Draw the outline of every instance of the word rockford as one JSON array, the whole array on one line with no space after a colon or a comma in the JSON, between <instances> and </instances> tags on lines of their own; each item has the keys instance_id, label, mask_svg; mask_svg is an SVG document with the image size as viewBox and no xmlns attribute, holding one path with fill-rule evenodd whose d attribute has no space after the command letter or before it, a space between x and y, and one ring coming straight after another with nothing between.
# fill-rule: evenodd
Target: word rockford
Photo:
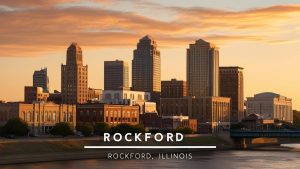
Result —
<instances>
[{"instance_id":1,"label":"word rockford","mask_svg":"<svg viewBox=\"0 0 300 169\"><path fill-rule=\"evenodd\" d=\"M150 133L128 133L123 136L121 133L116 133L112 135L109 133L104 133L104 142L109 142L112 140L116 142L120 142L123 138L127 142L146 142L152 138L157 142L161 142L161 141L165 140L168 142L179 142L183 140L183 134L179 133L165 133L167 134L158 133L154 134Z\"/></svg>"}]
</instances>

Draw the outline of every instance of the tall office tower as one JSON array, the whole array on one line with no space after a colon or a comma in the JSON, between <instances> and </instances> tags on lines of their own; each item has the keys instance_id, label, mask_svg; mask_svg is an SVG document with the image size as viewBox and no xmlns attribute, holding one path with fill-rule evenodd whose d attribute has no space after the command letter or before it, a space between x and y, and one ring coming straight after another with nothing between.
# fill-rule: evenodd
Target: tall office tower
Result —
<instances>
[{"instance_id":1,"label":"tall office tower","mask_svg":"<svg viewBox=\"0 0 300 169\"><path fill-rule=\"evenodd\" d=\"M77 43L73 43L68 47L67 52L66 65L61 65L61 84L62 102L64 103L73 104L80 103L84 103L87 101L88 95L88 66L83 66L83 62L82 51L80 47Z\"/></svg>"},{"instance_id":2,"label":"tall office tower","mask_svg":"<svg viewBox=\"0 0 300 169\"><path fill-rule=\"evenodd\" d=\"M181 80L171 79L171 81L162 81L161 84L161 98L182 98L186 96L187 96L186 87L186 81Z\"/></svg>"},{"instance_id":3,"label":"tall office tower","mask_svg":"<svg viewBox=\"0 0 300 169\"><path fill-rule=\"evenodd\" d=\"M47 73L47 68L41 68L43 69L34 71L33 78L33 87L42 87L44 93L48 93L49 91L49 79Z\"/></svg>"},{"instance_id":4,"label":"tall office tower","mask_svg":"<svg viewBox=\"0 0 300 169\"><path fill-rule=\"evenodd\" d=\"M210 43L200 39L194 44L190 44L187 50L187 81L188 95L191 96L201 97L212 96L219 96L219 52L218 48Z\"/></svg>"},{"instance_id":5,"label":"tall office tower","mask_svg":"<svg viewBox=\"0 0 300 169\"><path fill-rule=\"evenodd\" d=\"M161 64L160 51L158 51L156 41L152 40L154 39L148 35L140 39L138 44L137 45L137 49L134 50L134 56L132 62L132 84L133 90L138 91L144 91L154 93L160 93L161 89Z\"/></svg>"},{"instance_id":6,"label":"tall office tower","mask_svg":"<svg viewBox=\"0 0 300 169\"><path fill-rule=\"evenodd\" d=\"M223 97L227 97L231 98L231 112L230 121L233 122L240 122L244 117L244 92L243 71L243 67L239 67L235 66L237 67L220 67L219 72L220 70L220 96Z\"/></svg>"},{"instance_id":7,"label":"tall office tower","mask_svg":"<svg viewBox=\"0 0 300 169\"><path fill-rule=\"evenodd\" d=\"M124 61L117 60L115 61L105 61L104 64L104 90L129 90L129 70L128 63Z\"/></svg>"}]
</instances>

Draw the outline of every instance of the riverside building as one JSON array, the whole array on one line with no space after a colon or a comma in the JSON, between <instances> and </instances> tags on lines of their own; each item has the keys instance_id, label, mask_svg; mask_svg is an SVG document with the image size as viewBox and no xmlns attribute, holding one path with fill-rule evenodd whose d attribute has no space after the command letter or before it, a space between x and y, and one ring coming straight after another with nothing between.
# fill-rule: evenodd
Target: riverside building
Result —
<instances>
[{"instance_id":1,"label":"riverside building","mask_svg":"<svg viewBox=\"0 0 300 169\"><path fill-rule=\"evenodd\" d=\"M276 119L284 121L291 123L293 123L293 122L292 99L275 93L269 92L265 92L263 93L255 94L254 97L247 97L246 106L246 111L248 115L253 114L257 114L261 116L264 120L274 120Z\"/></svg>"},{"instance_id":2,"label":"riverside building","mask_svg":"<svg viewBox=\"0 0 300 169\"><path fill-rule=\"evenodd\" d=\"M19 118L23 120L29 124L30 133L39 135L44 134L48 134L49 132L56 123L62 122L66 122L70 124L74 129L76 126L76 105L59 104L55 104L50 102L47 103L45 102L23 103L17 102L10 102L6 103L0 103L0 125L3 126L10 119L15 118Z\"/></svg>"}]
</instances>

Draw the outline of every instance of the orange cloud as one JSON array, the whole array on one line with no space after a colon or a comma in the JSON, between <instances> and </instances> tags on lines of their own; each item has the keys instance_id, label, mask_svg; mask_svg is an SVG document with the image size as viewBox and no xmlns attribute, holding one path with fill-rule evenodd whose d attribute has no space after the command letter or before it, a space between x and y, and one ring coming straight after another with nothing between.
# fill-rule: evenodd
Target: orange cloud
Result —
<instances>
[{"instance_id":1,"label":"orange cloud","mask_svg":"<svg viewBox=\"0 0 300 169\"><path fill-rule=\"evenodd\" d=\"M286 39L277 39L276 34L281 34L282 30L277 25L289 24L289 17L293 14L300 12L300 5L278 6L236 12L203 8L193 8L163 7L166 11L175 13L175 19L169 21L165 21L158 18L151 18L137 13L133 11L129 12L109 10L98 7L68 7L60 8L55 5L70 2L79 2L79 0L45 1L44 0L36 1L30 0L25 3L18 3L14 1L5 0L0 2L0 6L15 7L25 7L24 10L8 11L0 11L0 22L4 24L0 28L0 57L23 56L33 56L44 51L54 51L60 49L73 41L77 41L84 46L98 47L119 46L131 46L135 45L140 37L146 34L151 34L156 38L161 46L171 46L186 45L199 38L204 38L212 41L215 43L225 43L229 41L263 41L267 43L280 42L278 41L286 42ZM107 0L100 3L112 4L116 1ZM149 8L153 8L158 4L151 4ZM31 6L35 8L26 8Z\"/></svg>"}]
</instances>

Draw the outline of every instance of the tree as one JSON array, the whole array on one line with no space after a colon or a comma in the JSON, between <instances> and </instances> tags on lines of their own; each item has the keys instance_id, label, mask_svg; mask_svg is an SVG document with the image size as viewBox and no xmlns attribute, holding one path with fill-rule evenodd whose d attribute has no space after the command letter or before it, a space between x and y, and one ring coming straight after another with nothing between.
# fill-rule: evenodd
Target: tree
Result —
<instances>
[{"instance_id":1,"label":"tree","mask_svg":"<svg viewBox=\"0 0 300 169\"><path fill-rule=\"evenodd\" d=\"M19 118L12 118L14 119L9 119L8 121L3 128L5 134L12 134L18 136L24 136L28 135L29 129L29 127L27 123L21 119Z\"/></svg>"},{"instance_id":2,"label":"tree","mask_svg":"<svg viewBox=\"0 0 300 169\"><path fill-rule=\"evenodd\" d=\"M59 135L65 137L69 135L73 135L73 133L74 135L73 130L68 123L64 122L59 122L61 123L57 123L50 131L51 134L54 135Z\"/></svg>"},{"instance_id":3,"label":"tree","mask_svg":"<svg viewBox=\"0 0 300 169\"><path fill-rule=\"evenodd\" d=\"M85 137L92 136L93 132L93 126L89 124L85 124L81 126L79 131L83 132L82 133Z\"/></svg>"},{"instance_id":4,"label":"tree","mask_svg":"<svg viewBox=\"0 0 300 169\"><path fill-rule=\"evenodd\" d=\"M193 134L193 130L189 127L180 127L175 130L176 133L189 134Z\"/></svg>"},{"instance_id":5,"label":"tree","mask_svg":"<svg viewBox=\"0 0 300 169\"><path fill-rule=\"evenodd\" d=\"M296 128L300 128L300 112L295 110L293 112L293 117L294 125Z\"/></svg>"},{"instance_id":6,"label":"tree","mask_svg":"<svg viewBox=\"0 0 300 169\"><path fill-rule=\"evenodd\" d=\"M108 124L103 122L99 123L96 123L94 127L94 133L98 135L103 136L105 132L106 133L109 132L110 129Z\"/></svg>"},{"instance_id":7,"label":"tree","mask_svg":"<svg viewBox=\"0 0 300 169\"><path fill-rule=\"evenodd\" d=\"M112 128L111 126L110 133L122 133L120 134L125 135L127 133L143 133L145 131L143 127L140 125L133 125L135 126L125 123L124 123L113 127Z\"/></svg>"},{"instance_id":8,"label":"tree","mask_svg":"<svg viewBox=\"0 0 300 169\"><path fill-rule=\"evenodd\" d=\"M237 124L231 124L230 129L237 130L239 130L246 127L244 124L240 123L235 123Z\"/></svg>"},{"instance_id":9,"label":"tree","mask_svg":"<svg viewBox=\"0 0 300 169\"><path fill-rule=\"evenodd\" d=\"M133 133L145 133L145 129L144 128L141 124L139 124L132 126L133 128Z\"/></svg>"}]
</instances>

